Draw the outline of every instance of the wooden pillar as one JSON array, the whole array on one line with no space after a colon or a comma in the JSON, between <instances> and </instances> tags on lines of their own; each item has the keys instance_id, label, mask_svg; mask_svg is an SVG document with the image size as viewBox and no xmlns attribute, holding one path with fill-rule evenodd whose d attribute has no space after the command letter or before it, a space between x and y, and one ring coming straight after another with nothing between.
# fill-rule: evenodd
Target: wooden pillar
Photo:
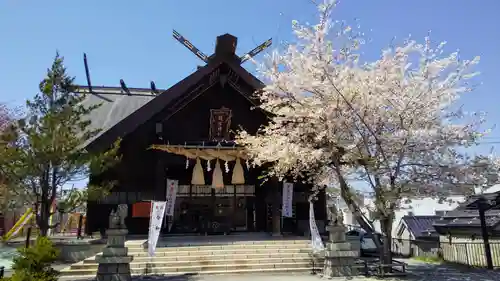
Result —
<instances>
[{"instance_id":1,"label":"wooden pillar","mask_svg":"<svg viewBox=\"0 0 500 281\"><path fill-rule=\"evenodd\" d=\"M267 195L268 190L267 186L257 186L257 184L256 183L255 190L254 204L255 212L255 231L266 231L267 221L266 197Z\"/></svg>"},{"instance_id":2,"label":"wooden pillar","mask_svg":"<svg viewBox=\"0 0 500 281\"><path fill-rule=\"evenodd\" d=\"M156 159L155 167L154 196L153 195L154 200L163 201L166 199L166 172L164 163L161 151L155 151L156 155L155 159ZM164 215L164 219L160 233L168 233L168 217Z\"/></svg>"},{"instance_id":3,"label":"wooden pillar","mask_svg":"<svg viewBox=\"0 0 500 281\"><path fill-rule=\"evenodd\" d=\"M155 172L155 183L154 200L156 200L161 201L166 199L166 182L165 175L166 175L165 171L164 162L161 156L160 151L156 151L154 152L158 154L156 155Z\"/></svg>"},{"instance_id":4,"label":"wooden pillar","mask_svg":"<svg viewBox=\"0 0 500 281\"><path fill-rule=\"evenodd\" d=\"M236 217L238 199L237 194L237 186L235 185L233 185L233 193L232 208L232 213L230 216L230 225L231 231L234 231L235 229L235 215Z\"/></svg>"},{"instance_id":5,"label":"wooden pillar","mask_svg":"<svg viewBox=\"0 0 500 281\"><path fill-rule=\"evenodd\" d=\"M256 217L254 216L255 204L255 197L247 197L245 198L246 218L247 223L246 228L247 226L247 231L252 231L252 232L256 230ZM255 226L254 224L255 222Z\"/></svg>"},{"instance_id":6,"label":"wooden pillar","mask_svg":"<svg viewBox=\"0 0 500 281\"><path fill-rule=\"evenodd\" d=\"M489 241L489 237L488 228L486 223L485 212L486 210L491 209L491 205L489 205L484 197L481 197L478 201L478 208L480 220L482 237L483 241L486 260L488 269L492 270L494 269L492 256L491 249Z\"/></svg>"},{"instance_id":7,"label":"wooden pillar","mask_svg":"<svg viewBox=\"0 0 500 281\"><path fill-rule=\"evenodd\" d=\"M281 234L281 201L281 192L280 188L281 186L281 182L276 178L275 177L272 181L272 206L273 210L272 211L272 235L275 236L280 236Z\"/></svg>"},{"instance_id":8,"label":"wooden pillar","mask_svg":"<svg viewBox=\"0 0 500 281\"><path fill-rule=\"evenodd\" d=\"M164 201L166 198L166 171L165 169L163 152L156 150L152 150L155 153L154 158L155 159L154 188L153 199L155 200ZM155 130L156 136L155 140L158 144L163 142L163 123L155 123ZM168 217L164 215L164 220L162 228L160 231L161 232L165 231L168 232Z\"/></svg>"}]
</instances>

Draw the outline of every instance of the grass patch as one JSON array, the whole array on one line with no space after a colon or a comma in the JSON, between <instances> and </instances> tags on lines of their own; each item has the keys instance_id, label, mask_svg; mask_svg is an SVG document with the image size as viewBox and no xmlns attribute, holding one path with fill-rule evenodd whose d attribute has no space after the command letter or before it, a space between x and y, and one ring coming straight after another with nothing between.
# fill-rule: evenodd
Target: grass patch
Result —
<instances>
[{"instance_id":1,"label":"grass patch","mask_svg":"<svg viewBox=\"0 0 500 281\"><path fill-rule=\"evenodd\" d=\"M441 264L444 261L441 258L437 257L415 257L412 259L419 261L427 263Z\"/></svg>"}]
</instances>

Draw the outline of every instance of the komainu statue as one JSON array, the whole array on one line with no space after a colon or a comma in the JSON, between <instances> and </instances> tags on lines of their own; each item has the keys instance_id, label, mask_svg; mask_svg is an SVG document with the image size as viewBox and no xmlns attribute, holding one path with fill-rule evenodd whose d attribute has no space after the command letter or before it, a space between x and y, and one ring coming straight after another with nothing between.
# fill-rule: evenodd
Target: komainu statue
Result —
<instances>
[{"instance_id":1,"label":"komainu statue","mask_svg":"<svg viewBox=\"0 0 500 281\"><path fill-rule=\"evenodd\" d=\"M119 224L120 228L126 228L125 219L127 218L128 214L128 205L126 204L120 204L119 206L118 204L117 212L120 219Z\"/></svg>"},{"instance_id":2,"label":"komainu statue","mask_svg":"<svg viewBox=\"0 0 500 281\"><path fill-rule=\"evenodd\" d=\"M344 226L343 217L343 213L342 211L337 209L336 202L337 201L330 197L330 199L328 203L327 202L328 210L328 214L330 223L329 224L333 226Z\"/></svg>"},{"instance_id":3,"label":"komainu statue","mask_svg":"<svg viewBox=\"0 0 500 281\"><path fill-rule=\"evenodd\" d=\"M109 223L108 228L111 229L116 229L120 227L120 218L117 212L111 210L109 217Z\"/></svg>"}]
</instances>

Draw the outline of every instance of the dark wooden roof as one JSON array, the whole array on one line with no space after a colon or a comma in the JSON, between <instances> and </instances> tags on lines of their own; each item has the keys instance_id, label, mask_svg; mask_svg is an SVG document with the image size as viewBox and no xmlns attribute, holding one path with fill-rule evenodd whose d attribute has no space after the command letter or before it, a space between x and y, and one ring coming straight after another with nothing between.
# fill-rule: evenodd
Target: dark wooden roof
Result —
<instances>
[{"instance_id":1,"label":"dark wooden roof","mask_svg":"<svg viewBox=\"0 0 500 281\"><path fill-rule=\"evenodd\" d=\"M495 193L491 193L469 196L466 201L453 210L448 212L433 224L436 229L441 232L445 229L458 229L456 228L465 229L478 228L481 226L479 217L479 213L477 205L481 197L484 198L487 203L491 204L491 209L485 211L486 224L488 228L496 228L500 223L500 206L498 198L500 197L500 192L493 192Z\"/></svg>"},{"instance_id":2,"label":"dark wooden roof","mask_svg":"<svg viewBox=\"0 0 500 281\"><path fill-rule=\"evenodd\" d=\"M480 227L479 215L477 210L455 210L451 211L440 219L434 222L434 226L453 228L457 227L461 228ZM485 212L486 222L487 226L494 228L500 223L500 210L496 209L492 209Z\"/></svg>"},{"instance_id":3,"label":"dark wooden roof","mask_svg":"<svg viewBox=\"0 0 500 281\"><path fill-rule=\"evenodd\" d=\"M416 237L428 236L434 234L435 232L433 225L434 221L440 218L439 216L403 216L402 221L406 226L411 233Z\"/></svg>"},{"instance_id":4,"label":"dark wooden roof","mask_svg":"<svg viewBox=\"0 0 500 281\"><path fill-rule=\"evenodd\" d=\"M131 95L122 94L114 95L110 95L110 92L120 93L122 88L110 87L92 87L93 94L89 95L85 103L90 104L102 103L102 106L92 113L91 119L93 127L101 129L101 133L89 141L85 146L89 149L101 149L107 147L119 138L123 137L137 129L140 125L144 123L160 112L172 102L188 92L194 86L209 75L223 64L227 66L246 83L255 90L263 88L264 84L253 75L246 70L231 57L227 57L215 58L207 64L173 86L157 95L148 94L152 90L146 89L130 88ZM80 92L84 93L88 93L88 87L80 87Z\"/></svg>"}]
</instances>

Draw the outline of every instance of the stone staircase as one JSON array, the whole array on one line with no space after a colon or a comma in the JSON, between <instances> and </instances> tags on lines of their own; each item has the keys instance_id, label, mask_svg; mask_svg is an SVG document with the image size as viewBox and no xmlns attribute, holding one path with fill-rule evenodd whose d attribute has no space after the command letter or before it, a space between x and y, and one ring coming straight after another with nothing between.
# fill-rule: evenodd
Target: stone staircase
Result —
<instances>
[{"instance_id":1,"label":"stone staircase","mask_svg":"<svg viewBox=\"0 0 500 281\"><path fill-rule=\"evenodd\" d=\"M170 275L207 274L229 274L263 272L273 273L278 272L307 272L313 270L313 265L317 268L323 264L314 264L308 239L300 238L272 238L268 236L260 236L254 237L229 235L231 236L182 238L171 237L160 240L154 257L150 258L147 252L147 243L143 240L127 241L128 253L134 257L130 267L133 275ZM93 257L62 270L61 273L64 280L74 280L78 278L95 276L98 265Z\"/></svg>"}]
</instances>

